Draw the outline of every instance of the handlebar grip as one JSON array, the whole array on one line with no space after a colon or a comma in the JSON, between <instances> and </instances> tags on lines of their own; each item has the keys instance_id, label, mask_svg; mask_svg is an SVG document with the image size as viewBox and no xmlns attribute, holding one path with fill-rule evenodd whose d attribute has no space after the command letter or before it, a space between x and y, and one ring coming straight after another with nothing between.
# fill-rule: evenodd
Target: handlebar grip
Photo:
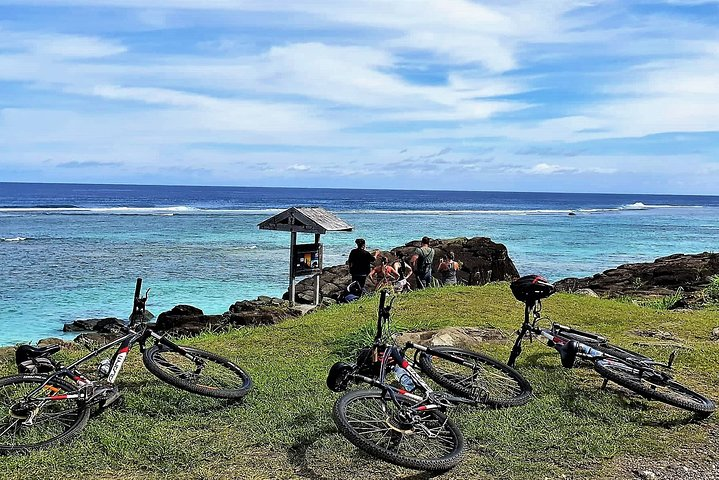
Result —
<instances>
[{"instance_id":1,"label":"handlebar grip","mask_svg":"<svg viewBox=\"0 0 719 480\"><path fill-rule=\"evenodd\" d=\"M381 290L380 294L379 309L380 312L383 312L385 308L385 304L387 295L387 290Z\"/></svg>"},{"instance_id":2,"label":"handlebar grip","mask_svg":"<svg viewBox=\"0 0 719 480\"><path fill-rule=\"evenodd\" d=\"M137 278L135 291L134 298L138 298L140 295L142 283L142 278Z\"/></svg>"}]
</instances>

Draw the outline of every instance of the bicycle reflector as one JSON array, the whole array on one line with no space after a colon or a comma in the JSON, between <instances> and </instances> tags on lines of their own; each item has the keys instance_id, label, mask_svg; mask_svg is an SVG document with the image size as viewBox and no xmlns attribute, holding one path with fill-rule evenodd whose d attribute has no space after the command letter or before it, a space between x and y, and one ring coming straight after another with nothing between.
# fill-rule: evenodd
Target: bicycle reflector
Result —
<instances>
[{"instance_id":1,"label":"bicycle reflector","mask_svg":"<svg viewBox=\"0 0 719 480\"><path fill-rule=\"evenodd\" d=\"M547 298L555 292L555 287L544 278L538 275L526 275L514 281L510 284L510 288L516 299L525 303L533 303L544 298Z\"/></svg>"}]
</instances>

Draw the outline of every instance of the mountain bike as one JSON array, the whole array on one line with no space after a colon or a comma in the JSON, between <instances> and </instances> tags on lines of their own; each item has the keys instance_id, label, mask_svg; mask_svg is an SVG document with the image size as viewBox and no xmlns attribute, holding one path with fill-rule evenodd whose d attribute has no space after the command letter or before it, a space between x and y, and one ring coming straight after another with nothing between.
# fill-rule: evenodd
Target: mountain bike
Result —
<instances>
[{"instance_id":1,"label":"mountain bike","mask_svg":"<svg viewBox=\"0 0 719 480\"><path fill-rule=\"evenodd\" d=\"M554 286L538 275L528 275L513 282L510 286L515 298L525 303L525 314L523 323L508 360L508 365L513 366L522 349L521 344L525 335L541 337L553 348L559 352L561 363L565 368L572 368L577 358L593 362L594 370L604 378L603 389L611 381L648 399L660 401L676 407L688 410L700 416L709 416L716 408L715 403L708 398L675 381L670 373L676 355L673 351L666 363L657 362L647 356L613 345L600 335L575 329L552 321L550 329L541 328L537 325L543 318L541 314L541 300L550 296L555 292Z\"/></svg>"},{"instance_id":2,"label":"mountain bike","mask_svg":"<svg viewBox=\"0 0 719 480\"><path fill-rule=\"evenodd\" d=\"M16 351L16 359L19 375L0 378L0 453L27 451L66 441L84 428L93 409L106 409L121 398L115 383L128 353L135 345L139 345L145 367L162 381L189 392L214 398L239 399L247 394L252 384L250 376L236 364L216 354L191 347L177 345L163 335L157 333L145 323L145 307L150 289L141 295L142 279L137 278L133 307L128 326L119 327L123 335L67 366L52 358L61 348L58 344L40 348L22 344ZM79 366L100 355L115 346L119 347L112 357L99 362L96 373L85 375L79 370ZM147 348L146 342L151 339L154 343ZM93 381L88 376L98 378Z\"/></svg>"},{"instance_id":3,"label":"mountain bike","mask_svg":"<svg viewBox=\"0 0 719 480\"><path fill-rule=\"evenodd\" d=\"M363 383L377 388L373 390L352 390L340 397L334 405L332 416L341 434L357 447L381 459L400 466L419 470L442 471L454 467L460 460L464 445L463 435L455 424L445 413L449 407L460 405L499 407L521 405L530 400L531 390L529 384L519 373L501 362L479 353L451 347L427 347L409 342L401 349L390 340L390 313L395 297L386 304L387 291L381 291L380 296L376 334L373 344L360 350L354 364L338 362L331 367L327 380L328 388L336 392L346 392L350 382ZM453 393L434 391L414 369L419 369L429 377ZM393 370L398 386L389 382L387 376ZM414 349L414 355L410 361L405 355L408 349Z\"/></svg>"}]
</instances>

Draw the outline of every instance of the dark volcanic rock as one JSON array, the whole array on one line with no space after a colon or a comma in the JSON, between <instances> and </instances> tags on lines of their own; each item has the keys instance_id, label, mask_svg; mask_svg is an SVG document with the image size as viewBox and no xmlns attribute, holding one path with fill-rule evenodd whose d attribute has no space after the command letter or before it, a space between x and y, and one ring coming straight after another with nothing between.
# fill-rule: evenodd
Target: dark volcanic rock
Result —
<instances>
[{"instance_id":1,"label":"dark volcanic rock","mask_svg":"<svg viewBox=\"0 0 719 480\"><path fill-rule=\"evenodd\" d=\"M202 331L212 329L225 324L225 318L221 315L205 315L202 310L196 307L188 305L177 305L169 311L161 313L157 318L155 329L162 331L168 331L176 334L185 335L194 335Z\"/></svg>"},{"instance_id":2,"label":"dark volcanic rock","mask_svg":"<svg viewBox=\"0 0 719 480\"><path fill-rule=\"evenodd\" d=\"M187 305L178 305L168 312L164 312L159 315L155 327L159 330L182 335L195 335L203 331L233 326L254 326L275 324L285 319L301 315L301 311L290 307L288 302L278 298L262 296L255 300L249 300L239 301L230 306L227 312L221 315L206 315L198 308Z\"/></svg>"},{"instance_id":3,"label":"dark volcanic rock","mask_svg":"<svg viewBox=\"0 0 719 480\"><path fill-rule=\"evenodd\" d=\"M288 318L299 316L300 312L296 309L290 308L288 302L278 298L261 297L256 300L249 300L239 301L229 307L229 311L225 313L225 318L229 324L239 326L249 326L272 325Z\"/></svg>"},{"instance_id":4,"label":"dark volcanic rock","mask_svg":"<svg viewBox=\"0 0 719 480\"><path fill-rule=\"evenodd\" d=\"M566 278L554 284L558 290L572 292L579 289L588 288L601 295L612 296L634 295L639 296L661 296L673 294L681 286L690 301L698 299L702 289L708 285L712 276L719 274L719 253L705 253L698 254L677 254L656 259L653 263L642 263L626 264L593 276L584 278Z\"/></svg>"},{"instance_id":5,"label":"dark volcanic rock","mask_svg":"<svg viewBox=\"0 0 719 480\"><path fill-rule=\"evenodd\" d=\"M441 258L450 252L454 252L456 260L462 264L461 270L457 274L459 281L470 285L482 285L494 281L507 281L519 276L517 269L509 257L507 249L503 244L499 244L486 237L475 237L468 239L464 237L431 241L430 246L436 249L433 264L433 270L436 274ZM420 241L408 242L405 246L396 248L391 251L393 259L398 252L402 252L408 261L413 254L416 248L420 246Z\"/></svg>"},{"instance_id":6,"label":"dark volcanic rock","mask_svg":"<svg viewBox=\"0 0 719 480\"><path fill-rule=\"evenodd\" d=\"M107 317L109 318L95 319L80 319L64 325L63 330L65 332L81 332L92 331L104 333L114 333L119 331L120 327L126 325L126 322L114 317Z\"/></svg>"},{"instance_id":7,"label":"dark volcanic rock","mask_svg":"<svg viewBox=\"0 0 719 480\"><path fill-rule=\"evenodd\" d=\"M493 281L499 281L510 280L519 275L509 255L505 246L494 242L487 237L461 238L441 240L433 240L430 245L435 249L435 254L432 271L436 272L441 258L451 251L455 253L456 260L462 263L462 267L458 274L458 279L462 282L471 285L480 285ZM337 300L341 292L352 281L347 265L338 265L323 269L320 284L320 292L322 297ZM299 282L296 287L296 302L309 304L314 302L314 277L308 277ZM398 252L403 252L408 263L416 248L420 246L420 241L415 241L380 254L387 256L391 262L395 260ZM414 288L414 274L410 279L411 284Z\"/></svg>"}]
</instances>

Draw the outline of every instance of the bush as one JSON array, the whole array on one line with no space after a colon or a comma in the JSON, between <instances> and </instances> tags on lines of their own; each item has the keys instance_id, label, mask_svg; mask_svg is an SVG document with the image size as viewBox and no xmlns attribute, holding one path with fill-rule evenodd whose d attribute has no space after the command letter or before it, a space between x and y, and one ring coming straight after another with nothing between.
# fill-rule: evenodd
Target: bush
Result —
<instances>
[{"instance_id":1,"label":"bush","mask_svg":"<svg viewBox=\"0 0 719 480\"><path fill-rule=\"evenodd\" d=\"M713 275L710 279L708 286L702 292L704 300L709 303L714 303L719 302L719 275Z\"/></svg>"}]
</instances>

